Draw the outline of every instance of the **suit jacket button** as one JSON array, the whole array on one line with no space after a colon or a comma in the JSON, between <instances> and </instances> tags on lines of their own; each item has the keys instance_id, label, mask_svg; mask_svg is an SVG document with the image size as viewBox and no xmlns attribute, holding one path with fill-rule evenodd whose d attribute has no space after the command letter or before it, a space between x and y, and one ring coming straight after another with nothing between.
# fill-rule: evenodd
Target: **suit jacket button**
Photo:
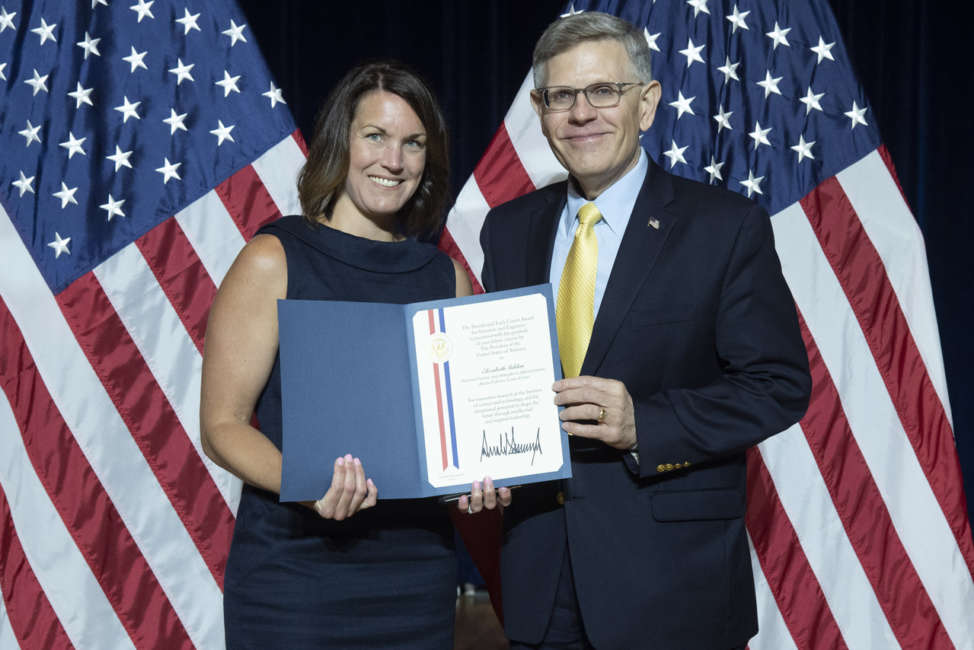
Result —
<instances>
[{"instance_id":1,"label":"suit jacket button","mask_svg":"<svg viewBox=\"0 0 974 650\"><path fill-rule=\"evenodd\" d=\"M674 468L673 464L668 463L664 466L667 471L670 471L674 469Z\"/></svg>"},{"instance_id":2,"label":"suit jacket button","mask_svg":"<svg viewBox=\"0 0 974 650\"><path fill-rule=\"evenodd\" d=\"M661 473L667 470L663 464L659 464L657 467L657 471L660 473Z\"/></svg>"},{"instance_id":3,"label":"suit jacket button","mask_svg":"<svg viewBox=\"0 0 974 650\"><path fill-rule=\"evenodd\" d=\"M556 495L556 500L559 505L564 505L565 501L564 493L560 490Z\"/></svg>"}]
</instances>

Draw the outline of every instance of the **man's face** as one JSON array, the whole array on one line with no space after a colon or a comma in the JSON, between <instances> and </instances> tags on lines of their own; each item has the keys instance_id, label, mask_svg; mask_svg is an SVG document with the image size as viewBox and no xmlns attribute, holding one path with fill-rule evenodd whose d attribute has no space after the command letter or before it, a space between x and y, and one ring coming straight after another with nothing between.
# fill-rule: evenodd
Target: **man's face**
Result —
<instances>
[{"instance_id":1,"label":"man's face","mask_svg":"<svg viewBox=\"0 0 974 650\"><path fill-rule=\"evenodd\" d=\"M638 161L640 132L651 127L660 95L660 85L654 81L647 85L631 87L622 95L619 105L608 108L592 108L582 92L577 96L573 107L567 111L547 113L540 94L532 93L532 102L540 118L543 132L557 158L576 180L587 197L594 198L630 170ZM545 65L544 86L564 86L583 88L597 82L637 82L625 48L617 40L586 41L550 59Z\"/></svg>"}]
</instances>

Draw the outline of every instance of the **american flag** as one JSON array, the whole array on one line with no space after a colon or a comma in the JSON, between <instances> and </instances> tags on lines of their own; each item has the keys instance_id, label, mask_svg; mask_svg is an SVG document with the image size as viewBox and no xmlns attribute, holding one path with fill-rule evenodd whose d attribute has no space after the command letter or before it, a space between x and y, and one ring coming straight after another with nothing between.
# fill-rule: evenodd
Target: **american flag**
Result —
<instances>
[{"instance_id":1,"label":"american flag","mask_svg":"<svg viewBox=\"0 0 974 650\"><path fill-rule=\"evenodd\" d=\"M118 0L0 1L0 413L0 647L223 647L222 590L224 567L239 496L239 481L210 462L201 451L198 426L199 376L207 312L215 291L239 249L262 224L282 214L299 213L294 178L306 155L283 96L270 77L242 13L228 0Z\"/></svg>"},{"instance_id":2,"label":"american flag","mask_svg":"<svg viewBox=\"0 0 974 650\"><path fill-rule=\"evenodd\" d=\"M800 423L764 442L748 455L748 524L761 627L750 648L974 648L974 552L956 450L923 242L825 0L626 0L573 3L566 12L599 10L617 14L640 27L654 55L653 74L662 84L662 101L642 144L652 158L670 172L745 194L769 209L783 270L798 309L815 385L808 413ZM502 125L450 213L441 246L466 260L475 274L483 264L477 236L488 208L566 176L550 152L527 96L533 84L529 73Z\"/></svg>"}]
</instances>

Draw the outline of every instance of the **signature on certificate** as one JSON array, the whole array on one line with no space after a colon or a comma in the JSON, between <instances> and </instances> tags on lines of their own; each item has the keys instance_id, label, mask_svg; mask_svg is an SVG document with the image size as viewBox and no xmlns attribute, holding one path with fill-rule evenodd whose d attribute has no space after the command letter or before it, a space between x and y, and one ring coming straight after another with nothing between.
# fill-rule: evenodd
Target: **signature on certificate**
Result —
<instances>
[{"instance_id":1,"label":"signature on certificate","mask_svg":"<svg viewBox=\"0 0 974 650\"><path fill-rule=\"evenodd\" d=\"M482 444L480 460L497 456L510 456L532 452L530 464L533 465L536 454L543 454L540 439L540 427L537 428L535 441L525 442L519 442L516 438L515 429L512 425L509 432L505 431L497 434L497 444L490 444L485 430L483 430Z\"/></svg>"}]
</instances>

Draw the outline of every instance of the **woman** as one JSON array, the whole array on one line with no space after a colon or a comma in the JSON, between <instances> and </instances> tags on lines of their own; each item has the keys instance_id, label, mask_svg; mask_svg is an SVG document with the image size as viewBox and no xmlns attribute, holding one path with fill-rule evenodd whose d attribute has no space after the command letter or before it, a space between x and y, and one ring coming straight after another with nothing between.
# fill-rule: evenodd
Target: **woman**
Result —
<instances>
[{"instance_id":1,"label":"woman","mask_svg":"<svg viewBox=\"0 0 974 650\"><path fill-rule=\"evenodd\" d=\"M404 303L471 294L471 285L463 269L433 247L414 238L436 228L446 202L448 164L445 123L428 87L410 71L395 63L373 63L351 70L332 93L318 117L308 159L297 183L304 217L285 217L264 228L244 247L223 282L211 310L204 357L201 411L202 441L207 455L245 481L225 576L224 601L227 647L452 647L456 564L451 526L443 506L432 500L377 502L378 487L366 476L362 461L349 455L335 460L330 489L316 503L278 503L281 478L281 405L276 300L283 298L352 300ZM473 511L510 499L507 489L496 494L486 480L483 493L476 484L468 503ZM261 430L250 425L255 406ZM322 435L330 434L323 418Z\"/></svg>"}]
</instances>

